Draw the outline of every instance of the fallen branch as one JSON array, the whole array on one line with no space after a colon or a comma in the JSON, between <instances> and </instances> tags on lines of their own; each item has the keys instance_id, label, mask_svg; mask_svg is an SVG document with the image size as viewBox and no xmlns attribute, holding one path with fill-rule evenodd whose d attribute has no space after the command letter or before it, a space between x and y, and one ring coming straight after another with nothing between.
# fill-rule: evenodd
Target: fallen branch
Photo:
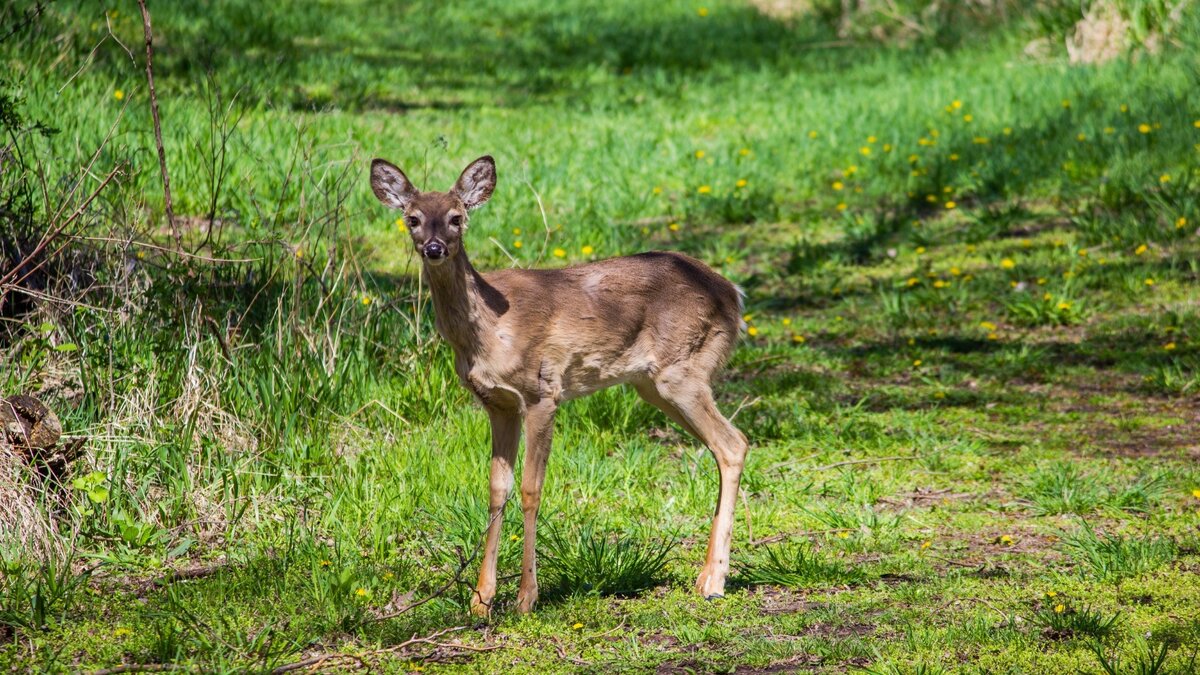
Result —
<instances>
[{"instance_id":1,"label":"fallen branch","mask_svg":"<svg viewBox=\"0 0 1200 675\"><path fill-rule=\"evenodd\" d=\"M479 653L501 649L500 645L478 647L454 643L439 642L437 639L450 633L465 630L469 626L457 626L440 630L421 637L414 635L409 639L390 647L369 651L361 655L331 653L315 655L302 660L282 665L271 670L272 675L278 675L304 669L317 668L333 661L353 661L361 668L368 668L365 658L404 652L413 646L424 645L432 646L438 649L445 649ZM415 657L421 660L429 660L436 652L424 657Z\"/></svg>"},{"instance_id":2,"label":"fallen branch","mask_svg":"<svg viewBox=\"0 0 1200 675\"><path fill-rule=\"evenodd\" d=\"M173 664L125 664L115 667L92 671L91 675L115 675L121 673L152 672L183 671L193 670L191 667Z\"/></svg>"}]
</instances>

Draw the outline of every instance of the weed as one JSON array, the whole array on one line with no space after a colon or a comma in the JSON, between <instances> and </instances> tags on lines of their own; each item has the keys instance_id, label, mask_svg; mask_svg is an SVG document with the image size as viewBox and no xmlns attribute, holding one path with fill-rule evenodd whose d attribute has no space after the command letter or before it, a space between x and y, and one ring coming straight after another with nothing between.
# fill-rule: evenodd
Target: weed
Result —
<instances>
[{"instance_id":1,"label":"weed","mask_svg":"<svg viewBox=\"0 0 1200 675\"><path fill-rule=\"evenodd\" d=\"M1082 527L1073 534L1063 534L1063 548L1083 565L1082 570L1100 580L1118 580L1150 571L1174 559L1177 554L1177 546L1172 539L1162 536L1145 535L1141 536L1098 535L1085 521Z\"/></svg>"},{"instance_id":2,"label":"weed","mask_svg":"<svg viewBox=\"0 0 1200 675\"><path fill-rule=\"evenodd\" d=\"M806 542L795 542L785 544L761 546L754 553L737 561L737 583L751 586L760 585L774 585L798 588L812 585L860 583L867 577L861 569L827 559Z\"/></svg>"},{"instance_id":3,"label":"weed","mask_svg":"<svg viewBox=\"0 0 1200 675\"><path fill-rule=\"evenodd\" d=\"M553 526L544 527L545 534L540 540L543 547L539 553L545 558L542 567L550 583L546 586L549 594L595 593L601 595L633 596L662 583L667 579L666 571L678 542L674 536L660 536L640 527L618 532L603 528L591 521L586 521L568 530Z\"/></svg>"}]
</instances>

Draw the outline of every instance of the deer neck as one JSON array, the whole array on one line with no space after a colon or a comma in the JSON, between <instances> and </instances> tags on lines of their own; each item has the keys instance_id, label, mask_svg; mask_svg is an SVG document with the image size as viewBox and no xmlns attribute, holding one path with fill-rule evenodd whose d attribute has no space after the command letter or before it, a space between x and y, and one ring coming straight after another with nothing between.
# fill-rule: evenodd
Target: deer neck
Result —
<instances>
[{"instance_id":1,"label":"deer neck","mask_svg":"<svg viewBox=\"0 0 1200 675\"><path fill-rule=\"evenodd\" d=\"M470 263L465 251L461 251L445 263L437 266L425 265L426 277L429 283L436 317L436 325L440 334L451 344L457 354L469 358L479 350L481 339L496 321L496 314L485 300L485 293L494 291Z\"/></svg>"}]
</instances>

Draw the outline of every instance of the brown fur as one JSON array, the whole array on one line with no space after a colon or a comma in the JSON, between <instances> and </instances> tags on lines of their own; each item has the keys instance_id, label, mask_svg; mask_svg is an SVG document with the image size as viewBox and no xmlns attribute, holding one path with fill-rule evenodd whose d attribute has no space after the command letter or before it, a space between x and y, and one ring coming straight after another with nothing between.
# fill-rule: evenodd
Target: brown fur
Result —
<instances>
[{"instance_id":1,"label":"brown fur","mask_svg":"<svg viewBox=\"0 0 1200 675\"><path fill-rule=\"evenodd\" d=\"M506 269L480 275L471 265L462 244L468 211L487 201L495 185L495 169L490 156L472 162L448 193L419 193L399 169L378 159L372 165L372 188L383 203L404 210L417 251L424 256L439 333L453 346L457 375L488 412L493 431L490 510L491 516L473 611L487 615L494 594L501 511L513 484L513 467L523 419L526 437L526 456L521 489L525 524L525 547L518 609L530 612L537 597L535 550L536 520L556 408L561 402L624 382L711 448L720 469L721 489L706 563L696 587L707 597L721 595L727 570L733 506L747 445L745 437L717 411L709 384L734 349L742 319L739 289L704 264L680 253L652 252L555 270Z\"/></svg>"}]
</instances>

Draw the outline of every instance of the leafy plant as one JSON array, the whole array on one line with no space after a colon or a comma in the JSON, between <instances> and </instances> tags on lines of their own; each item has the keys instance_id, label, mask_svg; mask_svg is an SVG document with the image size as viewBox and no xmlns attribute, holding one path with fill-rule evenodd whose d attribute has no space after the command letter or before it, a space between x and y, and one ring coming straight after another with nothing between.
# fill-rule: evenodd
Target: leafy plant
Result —
<instances>
[{"instance_id":1,"label":"leafy plant","mask_svg":"<svg viewBox=\"0 0 1200 675\"><path fill-rule=\"evenodd\" d=\"M806 542L762 546L751 555L738 561L738 584L757 585L775 585L793 587L824 583L859 583L867 577L860 569L849 567L839 562L828 560Z\"/></svg>"},{"instance_id":2,"label":"leafy plant","mask_svg":"<svg viewBox=\"0 0 1200 675\"><path fill-rule=\"evenodd\" d=\"M1062 540L1065 550L1083 565L1084 570L1100 580L1115 580L1137 575L1154 569L1174 559L1177 554L1177 545L1172 539L1161 536L1147 536L1097 535L1091 526L1085 522L1080 530L1072 534L1065 534Z\"/></svg>"},{"instance_id":3,"label":"leafy plant","mask_svg":"<svg viewBox=\"0 0 1200 675\"><path fill-rule=\"evenodd\" d=\"M666 581L666 569L671 560L671 552L679 545L675 537L651 535L648 530L638 527L630 531L616 532L601 528L589 520L570 530L549 526L541 540L543 546L541 552L542 567L551 582L548 587L550 593L594 593L602 595L634 595Z\"/></svg>"}]
</instances>

